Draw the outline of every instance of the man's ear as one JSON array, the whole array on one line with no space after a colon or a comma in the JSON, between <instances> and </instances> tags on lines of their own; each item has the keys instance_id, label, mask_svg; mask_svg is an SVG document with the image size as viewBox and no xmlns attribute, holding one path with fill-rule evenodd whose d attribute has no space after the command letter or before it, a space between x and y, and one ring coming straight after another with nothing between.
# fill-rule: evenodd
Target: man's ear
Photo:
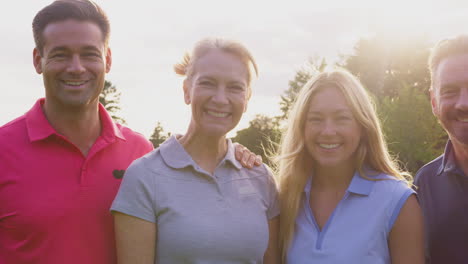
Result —
<instances>
[{"instance_id":1,"label":"man's ear","mask_svg":"<svg viewBox=\"0 0 468 264\"><path fill-rule=\"evenodd\" d=\"M183 83L184 100L187 105L189 105L191 103L191 99L190 90L191 90L190 85L191 87L190 83L187 78L186 78Z\"/></svg>"},{"instance_id":2,"label":"man's ear","mask_svg":"<svg viewBox=\"0 0 468 264\"><path fill-rule=\"evenodd\" d=\"M430 90L430 95L432 110L433 114L437 117L438 117L438 105L436 92L432 86Z\"/></svg>"},{"instance_id":3,"label":"man's ear","mask_svg":"<svg viewBox=\"0 0 468 264\"><path fill-rule=\"evenodd\" d=\"M42 74L42 57L39 50L36 48L34 48L33 51L33 64L37 73L40 74Z\"/></svg>"},{"instance_id":4,"label":"man's ear","mask_svg":"<svg viewBox=\"0 0 468 264\"><path fill-rule=\"evenodd\" d=\"M112 53L110 48L108 47L106 48L105 63L106 69L106 73L110 73L109 72L111 68L112 62Z\"/></svg>"},{"instance_id":5,"label":"man's ear","mask_svg":"<svg viewBox=\"0 0 468 264\"><path fill-rule=\"evenodd\" d=\"M251 96L251 89L250 87L246 88L248 89L246 97L246 101L247 100L245 105L244 108L244 113L246 112L248 108L248 104L250 100Z\"/></svg>"}]
</instances>

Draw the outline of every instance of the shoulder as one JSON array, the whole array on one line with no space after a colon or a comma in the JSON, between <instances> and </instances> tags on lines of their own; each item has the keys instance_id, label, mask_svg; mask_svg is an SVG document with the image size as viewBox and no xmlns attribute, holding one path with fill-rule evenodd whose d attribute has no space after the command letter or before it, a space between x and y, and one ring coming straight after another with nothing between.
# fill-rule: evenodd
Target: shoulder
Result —
<instances>
[{"instance_id":1,"label":"shoulder","mask_svg":"<svg viewBox=\"0 0 468 264\"><path fill-rule=\"evenodd\" d=\"M22 130L26 128L26 124L25 120L26 120L24 115L21 116L13 120L8 122L0 127L0 136L3 136L12 134Z\"/></svg>"},{"instance_id":2,"label":"shoulder","mask_svg":"<svg viewBox=\"0 0 468 264\"><path fill-rule=\"evenodd\" d=\"M382 173L374 177L377 179L374 186L376 192L384 194L397 199L401 198L402 195L408 195L414 193L412 189L405 180L399 179L393 176L383 173Z\"/></svg>"},{"instance_id":3,"label":"shoulder","mask_svg":"<svg viewBox=\"0 0 468 264\"><path fill-rule=\"evenodd\" d=\"M161 168L161 166L165 166L159 148L157 148L147 153L141 157L133 161L130 166L128 170L134 170L151 172L152 171L158 171L158 168Z\"/></svg>"},{"instance_id":4,"label":"shoulder","mask_svg":"<svg viewBox=\"0 0 468 264\"><path fill-rule=\"evenodd\" d=\"M127 171L130 176L136 174L141 175L138 177L149 177L154 180L162 178L160 177L166 178L170 175L177 178L178 175L182 173L182 174L186 175L187 170L184 170L185 166L180 166L180 164L174 164L174 161L183 162L183 159L174 159L174 157L168 157L168 155L172 155L177 151L177 147L173 144L169 144L167 140L157 148L149 152L137 159L133 161Z\"/></svg>"},{"instance_id":5,"label":"shoulder","mask_svg":"<svg viewBox=\"0 0 468 264\"><path fill-rule=\"evenodd\" d=\"M274 181L274 179L272 171L266 164L262 164L258 166L254 166L254 167L250 169L244 168L242 167L240 170L243 174L253 179L256 178L262 181Z\"/></svg>"},{"instance_id":6,"label":"shoulder","mask_svg":"<svg viewBox=\"0 0 468 264\"><path fill-rule=\"evenodd\" d=\"M441 165L443 160L444 154L441 155L425 165L419 169L415 176L415 183L417 186L421 182L434 175L436 175Z\"/></svg>"},{"instance_id":7,"label":"shoulder","mask_svg":"<svg viewBox=\"0 0 468 264\"><path fill-rule=\"evenodd\" d=\"M386 222L388 231L391 230L401 210L408 200L415 200L415 198L410 198L415 192L408 184L406 181L396 178L390 175L385 174L379 175L385 180L380 180L376 182L377 189L376 192L379 192L382 196L380 201L385 201L381 206L385 208L388 219ZM414 202L409 202L412 204Z\"/></svg>"},{"instance_id":8,"label":"shoulder","mask_svg":"<svg viewBox=\"0 0 468 264\"><path fill-rule=\"evenodd\" d=\"M129 128L120 124L116 124L117 127L125 138L125 141L134 147L138 147L143 149L146 150L145 153L153 149L153 146L151 142L147 139L140 133L136 132Z\"/></svg>"},{"instance_id":9,"label":"shoulder","mask_svg":"<svg viewBox=\"0 0 468 264\"><path fill-rule=\"evenodd\" d=\"M116 125L126 139L129 140L139 142L143 142L146 144L151 144L148 139L145 138L144 135L129 128L125 126L120 124L116 124Z\"/></svg>"},{"instance_id":10,"label":"shoulder","mask_svg":"<svg viewBox=\"0 0 468 264\"><path fill-rule=\"evenodd\" d=\"M270 168L267 165L263 164L250 169L242 168L240 169L241 177L245 177L249 179L249 180L258 191L269 197L272 193L275 194L277 193L277 185L276 180Z\"/></svg>"},{"instance_id":11,"label":"shoulder","mask_svg":"<svg viewBox=\"0 0 468 264\"><path fill-rule=\"evenodd\" d=\"M0 145L4 151L2 152L6 155L11 154L10 150L11 151L17 150L21 149L21 146L28 146L30 142L27 129L26 120L25 116L21 116L7 123L0 127Z\"/></svg>"}]
</instances>

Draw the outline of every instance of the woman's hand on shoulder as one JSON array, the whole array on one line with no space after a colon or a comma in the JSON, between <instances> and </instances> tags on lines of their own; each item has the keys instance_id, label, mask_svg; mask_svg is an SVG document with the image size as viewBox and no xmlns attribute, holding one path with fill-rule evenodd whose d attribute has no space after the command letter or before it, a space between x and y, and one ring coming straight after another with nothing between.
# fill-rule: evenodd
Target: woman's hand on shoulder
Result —
<instances>
[{"instance_id":1,"label":"woman's hand on shoulder","mask_svg":"<svg viewBox=\"0 0 468 264\"><path fill-rule=\"evenodd\" d=\"M261 155L257 155L242 145L238 143L233 143L235 150L235 158L240 162L242 166L249 169L253 168L254 165L257 166L261 165L263 163Z\"/></svg>"}]
</instances>

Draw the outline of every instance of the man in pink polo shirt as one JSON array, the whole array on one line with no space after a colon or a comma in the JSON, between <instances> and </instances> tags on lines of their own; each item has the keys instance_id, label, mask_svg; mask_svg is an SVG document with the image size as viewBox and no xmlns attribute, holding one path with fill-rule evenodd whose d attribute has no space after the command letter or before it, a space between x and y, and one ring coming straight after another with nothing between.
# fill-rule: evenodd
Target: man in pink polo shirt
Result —
<instances>
[{"instance_id":1,"label":"man in pink polo shirt","mask_svg":"<svg viewBox=\"0 0 468 264\"><path fill-rule=\"evenodd\" d=\"M124 171L132 161L150 151L153 147L144 137L123 126L114 123L98 99L104 85L105 75L111 68L112 56L108 47L109 31L109 21L99 6L89 0L58 0L41 10L33 20L33 30L36 46L33 52L33 64L38 74L42 74L45 88L45 98L41 99L24 115L0 127L0 264L7 264L107 264L116 263L112 218L109 209L120 183Z\"/></svg>"},{"instance_id":2,"label":"man in pink polo shirt","mask_svg":"<svg viewBox=\"0 0 468 264\"><path fill-rule=\"evenodd\" d=\"M36 45L33 52L33 64L38 74L42 74L45 88L45 98L40 99L26 114L0 127L0 264L115 264L116 260L113 223L109 209L120 184L124 171L132 161L152 150L152 146L143 136L115 123L97 99L104 86L105 74L110 71L112 59L108 43L110 27L108 19L102 9L90 0L57 0L37 13L33 21L33 32ZM258 158L239 144L236 148L236 157L246 167L261 163Z\"/></svg>"}]
</instances>

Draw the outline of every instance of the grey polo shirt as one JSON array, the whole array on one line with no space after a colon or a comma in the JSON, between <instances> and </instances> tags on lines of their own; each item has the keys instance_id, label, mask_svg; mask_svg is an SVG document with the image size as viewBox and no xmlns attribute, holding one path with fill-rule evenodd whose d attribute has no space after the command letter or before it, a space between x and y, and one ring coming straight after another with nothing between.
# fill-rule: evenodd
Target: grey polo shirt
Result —
<instances>
[{"instance_id":1,"label":"grey polo shirt","mask_svg":"<svg viewBox=\"0 0 468 264\"><path fill-rule=\"evenodd\" d=\"M134 162L127 170L111 209L149 221L157 224L158 232L156 254L156 263L261 263L268 244L268 221L279 214L278 196L274 179L265 164L249 170L244 168L235 158L232 143L228 139L228 150L225 157L216 168L213 175L205 171L196 164L173 135L157 149Z\"/></svg>"},{"instance_id":2,"label":"grey polo shirt","mask_svg":"<svg viewBox=\"0 0 468 264\"><path fill-rule=\"evenodd\" d=\"M455 264L468 263L468 178L456 164L452 144L448 141L444 154L421 168L417 173L415 179L415 184L417 187L418 196L423 213L425 224L426 254L426 263L439 264Z\"/></svg>"}]
</instances>

